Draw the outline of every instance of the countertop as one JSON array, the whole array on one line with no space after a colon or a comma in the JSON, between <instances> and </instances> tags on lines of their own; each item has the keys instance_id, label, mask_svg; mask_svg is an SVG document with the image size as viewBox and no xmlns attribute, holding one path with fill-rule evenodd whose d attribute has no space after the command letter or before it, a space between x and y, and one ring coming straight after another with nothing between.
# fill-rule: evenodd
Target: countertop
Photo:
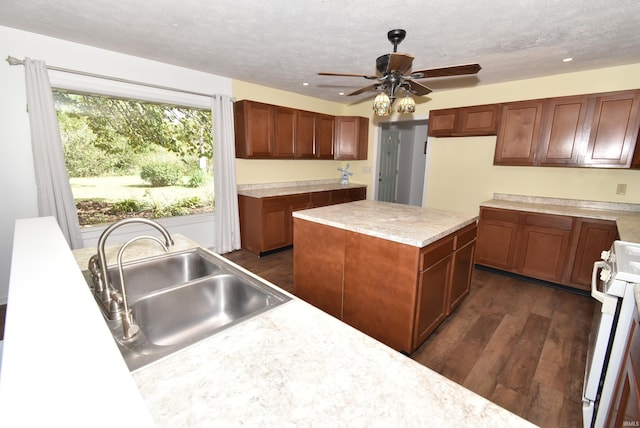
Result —
<instances>
[{"instance_id":1,"label":"countertop","mask_svg":"<svg viewBox=\"0 0 640 428\"><path fill-rule=\"evenodd\" d=\"M293 212L293 217L388 240L421 248L426 246L477 220L477 216L451 211L425 208L387 202L368 200L347 203Z\"/></svg>"},{"instance_id":2,"label":"countertop","mask_svg":"<svg viewBox=\"0 0 640 428\"><path fill-rule=\"evenodd\" d=\"M537 197L505 194L494 194L494 198L480 204L484 207L498 208L541 213L615 221L617 225L619 234L621 240L640 243L640 204L635 204L604 202L554 198Z\"/></svg>"},{"instance_id":3,"label":"countertop","mask_svg":"<svg viewBox=\"0 0 640 428\"><path fill-rule=\"evenodd\" d=\"M314 180L310 181L290 182L246 185L238 185L237 190L238 194L255 198L292 195L296 194L316 192L367 187L363 184L351 183L345 185L341 184L340 180Z\"/></svg>"},{"instance_id":4,"label":"countertop","mask_svg":"<svg viewBox=\"0 0 640 428\"><path fill-rule=\"evenodd\" d=\"M15 238L0 392L0 426L120 426L194 427L215 425L274 426L463 426L533 426L522 419L296 298L272 310L238 325L130 374L73 257L53 218L18 220Z\"/></svg>"}]
</instances>

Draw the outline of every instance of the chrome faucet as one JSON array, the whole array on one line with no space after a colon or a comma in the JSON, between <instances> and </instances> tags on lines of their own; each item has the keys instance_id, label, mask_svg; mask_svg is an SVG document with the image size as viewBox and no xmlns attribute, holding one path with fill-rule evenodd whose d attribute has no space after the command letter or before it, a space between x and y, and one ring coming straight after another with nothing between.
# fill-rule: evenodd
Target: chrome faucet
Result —
<instances>
[{"instance_id":1,"label":"chrome faucet","mask_svg":"<svg viewBox=\"0 0 640 428\"><path fill-rule=\"evenodd\" d=\"M136 241L144 239L150 239L156 241L163 249L166 253L168 250L167 246L158 238L151 236L144 235L144 236L135 237L126 242L120 249L117 256L117 265L120 279L121 289L122 307L120 311L123 331L123 335L122 339L126 341L132 340L137 335L139 328L132 317L127 300L124 276L122 265L122 256L126 248L131 244ZM117 307L111 311L117 311ZM118 305L119 301L114 304Z\"/></svg>"},{"instance_id":2,"label":"chrome faucet","mask_svg":"<svg viewBox=\"0 0 640 428\"><path fill-rule=\"evenodd\" d=\"M166 247L172 246L174 243L168 231L161 224L149 219L136 217L134 218L127 218L116 222L107 227L100 236L97 245L97 254L92 257L89 263L89 268L94 276L99 276L94 289L96 296L102 304L103 308L109 319L114 319L117 315L119 311L112 308L118 304L112 305L113 299L112 295L115 291L109 282L107 267L107 262L105 252L105 243L108 237L113 231L121 226L132 223L139 223L146 224L153 227L163 235Z\"/></svg>"}]
</instances>

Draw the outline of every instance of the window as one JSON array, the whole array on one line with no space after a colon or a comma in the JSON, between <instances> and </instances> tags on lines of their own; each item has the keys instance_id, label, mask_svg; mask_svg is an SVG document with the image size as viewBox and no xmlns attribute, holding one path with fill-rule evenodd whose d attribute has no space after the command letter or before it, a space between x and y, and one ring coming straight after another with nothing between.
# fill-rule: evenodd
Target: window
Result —
<instances>
[{"instance_id":1,"label":"window","mask_svg":"<svg viewBox=\"0 0 640 428\"><path fill-rule=\"evenodd\" d=\"M77 208L80 227L108 223L130 216L157 218L212 212L214 207L212 157L213 148L211 111L207 109L103 95L89 94L77 91L54 89L54 97L63 145L66 167Z\"/></svg>"}]
</instances>

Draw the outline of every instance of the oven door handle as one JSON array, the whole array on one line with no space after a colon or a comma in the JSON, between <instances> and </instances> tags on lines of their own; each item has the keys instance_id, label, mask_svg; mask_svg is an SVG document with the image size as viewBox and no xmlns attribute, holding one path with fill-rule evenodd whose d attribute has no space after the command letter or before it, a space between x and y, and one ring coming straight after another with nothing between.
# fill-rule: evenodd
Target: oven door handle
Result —
<instances>
[{"instance_id":1,"label":"oven door handle","mask_svg":"<svg viewBox=\"0 0 640 428\"><path fill-rule=\"evenodd\" d=\"M600 277L603 281L607 281L611 274L611 268L605 261L595 261L592 274L591 291L592 297L602 303L601 313L614 314L616 310L617 300L616 296L610 296L603 292L598 290L598 272L601 268L603 271Z\"/></svg>"}]
</instances>

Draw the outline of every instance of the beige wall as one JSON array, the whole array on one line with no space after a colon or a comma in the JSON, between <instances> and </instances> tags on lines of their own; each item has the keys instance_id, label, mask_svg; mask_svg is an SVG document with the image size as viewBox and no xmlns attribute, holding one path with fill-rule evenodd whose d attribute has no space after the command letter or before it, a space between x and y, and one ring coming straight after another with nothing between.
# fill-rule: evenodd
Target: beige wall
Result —
<instances>
[{"instance_id":1,"label":"beige wall","mask_svg":"<svg viewBox=\"0 0 640 428\"><path fill-rule=\"evenodd\" d=\"M640 170L624 170L581 168L557 168L492 166L496 137L468 137L464 138L430 138L431 151L426 182L426 207L477 213L479 203L492 197L493 193L503 193L538 196L631 203L640 203ZM442 108L520 100L640 88L640 64L565 74L540 78L447 91L435 91L429 96L429 100L418 105L414 118L427 118L429 110ZM376 128L378 120L372 118L370 136L369 159L359 167L372 166L375 173ZM371 99L357 105L346 107L347 114L371 116ZM616 195L617 184L627 184L627 195ZM389 120L407 120L406 114L401 117L396 113Z\"/></svg>"},{"instance_id":2,"label":"beige wall","mask_svg":"<svg viewBox=\"0 0 640 428\"><path fill-rule=\"evenodd\" d=\"M257 160L237 159L236 164L237 184L246 184L284 182L327 179L339 179L342 173L336 169L345 166L347 162L343 161L323 160ZM232 82L232 94L238 100L246 99L299 109L334 115L346 115L346 105L327 101L294 93L270 88L236 80ZM369 180L360 173L353 167L359 162L350 162L350 171L354 171L351 181L357 183L368 184Z\"/></svg>"}]
</instances>

